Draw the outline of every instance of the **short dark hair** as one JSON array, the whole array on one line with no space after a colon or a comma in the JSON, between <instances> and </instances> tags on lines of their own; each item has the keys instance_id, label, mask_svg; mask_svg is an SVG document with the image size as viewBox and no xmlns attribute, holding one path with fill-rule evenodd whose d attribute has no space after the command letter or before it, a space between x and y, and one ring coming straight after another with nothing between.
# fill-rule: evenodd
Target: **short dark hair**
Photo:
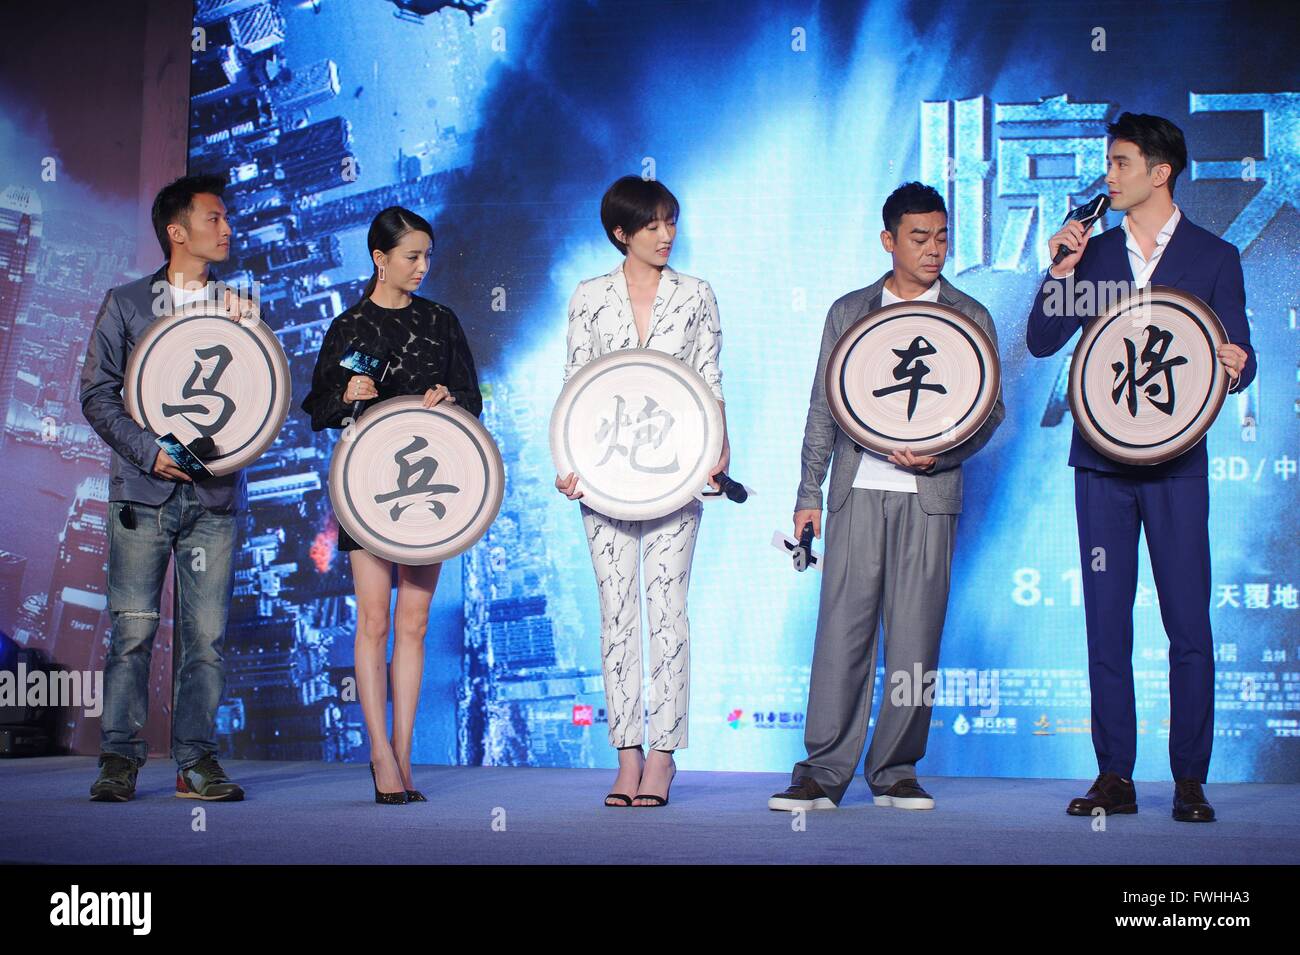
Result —
<instances>
[{"instance_id":1,"label":"short dark hair","mask_svg":"<svg viewBox=\"0 0 1300 955\"><path fill-rule=\"evenodd\" d=\"M902 216L909 214L921 214L933 212L942 212L947 215L945 202L940 193L932 187L916 181L902 184L892 192L886 200L882 209L882 217L885 229L896 239Z\"/></svg>"},{"instance_id":2,"label":"short dark hair","mask_svg":"<svg viewBox=\"0 0 1300 955\"><path fill-rule=\"evenodd\" d=\"M606 191L601 201L600 214L602 224L609 239L621 253L627 254L627 245L616 238L614 233L615 227L621 227L628 238L655 220L660 218L676 220L680 212L680 206L675 196L658 181L643 179L639 176L629 175L620 178Z\"/></svg>"},{"instance_id":3,"label":"short dark hair","mask_svg":"<svg viewBox=\"0 0 1300 955\"><path fill-rule=\"evenodd\" d=\"M222 195L227 183L225 177L217 175L202 174L178 178L164 187L155 197L151 212L152 223L164 257L170 259L171 249L167 226L181 220L188 222L188 217L192 210L194 195L202 194Z\"/></svg>"},{"instance_id":4,"label":"short dark hair","mask_svg":"<svg viewBox=\"0 0 1300 955\"><path fill-rule=\"evenodd\" d=\"M1148 172L1157 164L1164 163L1170 165L1171 169L1167 184L1172 197L1176 179L1187 166L1187 148L1182 130L1170 121L1162 117L1146 114L1136 114L1125 112L1120 115L1116 121L1107 126L1107 133L1111 140L1124 140L1134 144L1146 161Z\"/></svg>"}]
</instances>

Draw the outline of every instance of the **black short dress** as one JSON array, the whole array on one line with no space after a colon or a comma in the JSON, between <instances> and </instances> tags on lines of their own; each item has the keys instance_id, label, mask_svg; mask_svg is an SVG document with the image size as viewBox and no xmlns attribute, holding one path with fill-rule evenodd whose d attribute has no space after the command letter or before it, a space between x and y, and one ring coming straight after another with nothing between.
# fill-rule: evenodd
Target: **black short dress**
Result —
<instances>
[{"instance_id":1,"label":"black short dress","mask_svg":"<svg viewBox=\"0 0 1300 955\"><path fill-rule=\"evenodd\" d=\"M460 407L477 416L482 412L482 401L474 363L464 332L452 309L419 296L413 296L410 304L400 309L384 308L368 298L333 320L324 338L314 368L311 391L300 406L310 417L313 431L345 428L345 420L352 415L352 404L342 399L348 382L355 373L338 364L345 353L353 346L370 355L387 359L387 372L375 383L380 396L367 404L405 395L421 395L438 385L445 385ZM354 551L362 547L339 525L337 551Z\"/></svg>"}]
</instances>

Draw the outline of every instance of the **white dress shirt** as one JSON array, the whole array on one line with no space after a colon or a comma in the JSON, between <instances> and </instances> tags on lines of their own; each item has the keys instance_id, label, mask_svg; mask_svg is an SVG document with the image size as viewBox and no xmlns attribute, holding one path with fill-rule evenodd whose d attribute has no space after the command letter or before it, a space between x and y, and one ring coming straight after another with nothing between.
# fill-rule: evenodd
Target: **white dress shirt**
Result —
<instances>
[{"instance_id":1,"label":"white dress shirt","mask_svg":"<svg viewBox=\"0 0 1300 955\"><path fill-rule=\"evenodd\" d=\"M916 474L897 466L865 449L860 456L860 462L853 484L853 488L877 489L910 493L917 493ZM940 284L937 279L931 287L911 301L921 301L938 302ZM882 290L881 307L907 301L892 294L885 286Z\"/></svg>"},{"instance_id":2,"label":"white dress shirt","mask_svg":"<svg viewBox=\"0 0 1300 955\"><path fill-rule=\"evenodd\" d=\"M1130 266L1136 286L1139 290L1146 286L1155 270L1167 244L1181 218L1181 212L1175 203L1173 212L1157 235L1152 257L1148 260L1144 256L1130 229L1128 215L1123 216L1121 227L1125 233ZM1062 281L1072 275L1076 270L1072 269L1058 278ZM1053 278L1057 278L1051 271L1051 265L1047 274Z\"/></svg>"},{"instance_id":3,"label":"white dress shirt","mask_svg":"<svg viewBox=\"0 0 1300 955\"><path fill-rule=\"evenodd\" d=\"M1145 258L1137 241L1130 230L1129 218L1126 214L1120 224L1126 235L1126 246L1136 287L1141 290L1148 284L1170 239L1181 217L1181 212L1175 203L1173 213L1157 234L1155 246L1150 259Z\"/></svg>"},{"instance_id":4,"label":"white dress shirt","mask_svg":"<svg viewBox=\"0 0 1300 955\"><path fill-rule=\"evenodd\" d=\"M719 401L723 400L722 377L718 359L721 346L721 334L716 297L708 282L676 271L667 266L663 267L653 306L645 343L640 342L622 263L612 272L580 282L571 299L568 312L565 382L582 366L599 356L619 349L646 347L672 355L698 372Z\"/></svg>"}]
</instances>

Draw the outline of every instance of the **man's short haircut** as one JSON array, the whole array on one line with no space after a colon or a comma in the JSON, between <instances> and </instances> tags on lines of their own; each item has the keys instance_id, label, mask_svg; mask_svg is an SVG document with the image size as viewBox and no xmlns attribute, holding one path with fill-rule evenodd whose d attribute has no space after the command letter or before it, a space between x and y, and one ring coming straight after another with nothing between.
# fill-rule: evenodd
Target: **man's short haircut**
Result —
<instances>
[{"instance_id":1,"label":"man's short haircut","mask_svg":"<svg viewBox=\"0 0 1300 955\"><path fill-rule=\"evenodd\" d=\"M1107 133L1111 140L1124 140L1134 144L1146 161L1148 172L1157 164L1166 163L1172 168L1167 183L1171 196L1173 195L1176 178L1187 166L1187 148L1182 130L1170 121L1162 117L1146 114L1136 114L1125 112L1120 115L1116 121L1107 126Z\"/></svg>"},{"instance_id":2,"label":"man's short haircut","mask_svg":"<svg viewBox=\"0 0 1300 955\"><path fill-rule=\"evenodd\" d=\"M677 198L664 186L656 180L645 180L638 176L630 175L618 179L606 192L601 200L600 215L602 224L611 243L623 254L627 254L627 245L616 238L614 233L615 227L621 227L626 237L630 237L656 219L676 221L681 211Z\"/></svg>"},{"instance_id":3,"label":"man's short haircut","mask_svg":"<svg viewBox=\"0 0 1300 955\"><path fill-rule=\"evenodd\" d=\"M885 201L882 211L882 217L885 229L897 240L899 225L904 215L941 212L947 215L945 203L939 192L932 187L916 181L904 183L894 190Z\"/></svg>"},{"instance_id":4,"label":"man's short haircut","mask_svg":"<svg viewBox=\"0 0 1300 955\"><path fill-rule=\"evenodd\" d=\"M181 177L165 186L157 195L153 203L151 213L152 223L164 257L170 259L171 247L167 229L168 225L179 222L187 227L189 216L192 211L194 196L198 194L210 194L221 197L226 186L226 180L223 176L202 174Z\"/></svg>"}]
</instances>

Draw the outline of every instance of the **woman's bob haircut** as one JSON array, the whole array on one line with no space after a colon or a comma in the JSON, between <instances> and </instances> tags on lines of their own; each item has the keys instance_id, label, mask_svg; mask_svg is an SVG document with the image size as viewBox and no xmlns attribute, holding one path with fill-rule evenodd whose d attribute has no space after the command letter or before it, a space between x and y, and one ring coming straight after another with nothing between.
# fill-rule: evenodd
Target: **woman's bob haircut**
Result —
<instances>
[{"instance_id":1,"label":"woman's bob haircut","mask_svg":"<svg viewBox=\"0 0 1300 955\"><path fill-rule=\"evenodd\" d=\"M676 221L679 215L680 207L677 199L667 188L657 181L630 175L618 179L606 192L602 198L600 212L601 221L610 242L623 254L627 255L627 245L616 238L615 227L621 227L625 236L630 237L655 220Z\"/></svg>"}]
</instances>

